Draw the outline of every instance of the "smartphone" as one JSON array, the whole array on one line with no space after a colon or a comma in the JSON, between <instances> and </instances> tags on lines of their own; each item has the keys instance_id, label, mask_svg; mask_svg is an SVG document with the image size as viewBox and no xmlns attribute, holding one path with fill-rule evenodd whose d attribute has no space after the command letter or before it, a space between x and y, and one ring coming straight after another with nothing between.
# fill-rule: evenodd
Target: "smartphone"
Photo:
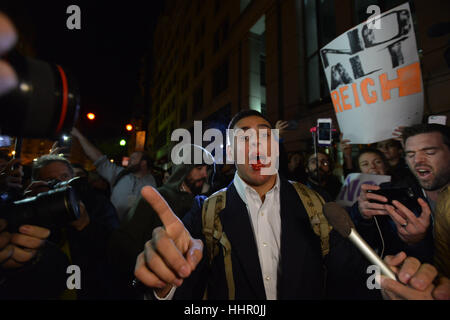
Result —
<instances>
[{"instance_id":1,"label":"smartphone","mask_svg":"<svg viewBox=\"0 0 450 320\"><path fill-rule=\"evenodd\" d=\"M317 118L318 136L318 143L321 145L331 145L332 139L332 119L330 118L319 118L318 120Z\"/></svg>"},{"instance_id":2,"label":"smartphone","mask_svg":"<svg viewBox=\"0 0 450 320\"><path fill-rule=\"evenodd\" d=\"M422 210L417 200L418 200L419 196L414 192L412 188L388 188L377 190L367 190L368 193L378 194L387 198L388 200L388 204L392 205L392 201L395 200L399 201L401 203L414 213L416 214L420 214ZM385 204L381 202L374 200L370 200L370 202Z\"/></svg>"},{"instance_id":3,"label":"smartphone","mask_svg":"<svg viewBox=\"0 0 450 320\"><path fill-rule=\"evenodd\" d=\"M446 123L447 117L443 115L433 115L428 117L428 124L437 124L446 125Z\"/></svg>"},{"instance_id":4,"label":"smartphone","mask_svg":"<svg viewBox=\"0 0 450 320\"><path fill-rule=\"evenodd\" d=\"M72 138L70 135L66 134L62 134L60 138L58 140L58 147L63 148L64 153L70 151L72 143Z\"/></svg>"},{"instance_id":5,"label":"smartphone","mask_svg":"<svg viewBox=\"0 0 450 320\"><path fill-rule=\"evenodd\" d=\"M8 147L12 145L11 138L8 136L4 135L0 135L0 147Z\"/></svg>"}]
</instances>

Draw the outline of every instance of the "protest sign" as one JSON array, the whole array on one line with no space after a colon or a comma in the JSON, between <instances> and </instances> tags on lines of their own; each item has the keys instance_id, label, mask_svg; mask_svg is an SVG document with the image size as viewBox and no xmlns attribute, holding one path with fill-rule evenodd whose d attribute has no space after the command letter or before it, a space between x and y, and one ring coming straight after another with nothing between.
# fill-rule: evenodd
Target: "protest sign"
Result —
<instances>
[{"instance_id":1,"label":"protest sign","mask_svg":"<svg viewBox=\"0 0 450 320\"><path fill-rule=\"evenodd\" d=\"M336 202L342 206L347 207L351 207L357 200L359 196L361 189L361 185L364 184L379 185L382 183L391 181L391 176L356 173L352 173L347 176L342 187L340 192L336 200Z\"/></svg>"},{"instance_id":2,"label":"protest sign","mask_svg":"<svg viewBox=\"0 0 450 320\"><path fill-rule=\"evenodd\" d=\"M340 36L321 49L320 53L333 104L340 129L344 134L343 139L348 139L354 144L367 144L392 138L394 129L400 126L408 126L422 122L424 97L420 65L409 4L406 3L371 19L353 28Z\"/></svg>"}]
</instances>

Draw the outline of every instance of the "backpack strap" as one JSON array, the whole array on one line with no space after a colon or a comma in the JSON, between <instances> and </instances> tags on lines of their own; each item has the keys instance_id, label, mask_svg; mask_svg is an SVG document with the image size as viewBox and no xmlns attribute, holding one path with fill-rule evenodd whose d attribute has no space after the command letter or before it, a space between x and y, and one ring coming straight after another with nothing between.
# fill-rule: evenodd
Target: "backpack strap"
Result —
<instances>
[{"instance_id":1,"label":"backpack strap","mask_svg":"<svg viewBox=\"0 0 450 320\"><path fill-rule=\"evenodd\" d=\"M223 251L225 271L228 289L228 296L229 300L235 300L235 287L232 269L231 250L231 245L222 227L221 221L218 213L225 208L226 200L226 188L211 195L204 203L202 209L202 231L205 237L208 260L211 267L213 260L219 253L219 243L220 243ZM206 288L203 299L207 299L207 290Z\"/></svg>"},{"instance_id":2,"label":"backpack strap","mask_svg":"<svg viewBox=\"0 0 450 320\"><path fill-rule=\"evenodd\" d=\"M312 190L299 182L289 181L294 187L298 194L305 208L310 219L311 225L316 235L320 237L321 241L321 248L323 257L329 253L329 234L332 229L323 213L322 209L324 202L323 198L316 192Z\"/></svg>"},{"instance_id":3,"label":"backpack strap","mask_svg":"<svg viewBox=\"0 0 450 320\"><path fill-rule=\"evenodd\" d=\"M235 300L235 287L232 269L231 250L231 245L222 227L219 214L225 207L226 203L226 188L215 193L205 200L202 209L202 231L205 237L208 261L211 267L214 258L219 254L220 244L223 251L226 278L228 289L228 296L229 300ZM290 181L297 192L307 212L313 229L316 235L320 237L321 241L322 257L329 253L329 234L332 228L323 214L322 209L324 201L321 196L301 183ZM206 288L203 298L206 301L208 294Z\"/></svg>"}]
</instances>

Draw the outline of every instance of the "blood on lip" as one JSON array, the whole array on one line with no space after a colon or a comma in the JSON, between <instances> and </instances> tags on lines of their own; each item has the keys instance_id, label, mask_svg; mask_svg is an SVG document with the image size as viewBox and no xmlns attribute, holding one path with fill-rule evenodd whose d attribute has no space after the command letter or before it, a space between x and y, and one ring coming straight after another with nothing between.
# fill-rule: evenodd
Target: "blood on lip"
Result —
<instances>
[{"instance_id":1,"label":"blood on lip","mask_svg":"<svg viewBox=\"0 0 450 320\"><path fill-rule=\"evenodd\" d=\"M260 158L259 160L258 158L257 163L255 163L251 164L252 168L255 170L260 170L262 166L263 168L264 166L265 165L261 163Z\"/></svg>"}]
</instances>

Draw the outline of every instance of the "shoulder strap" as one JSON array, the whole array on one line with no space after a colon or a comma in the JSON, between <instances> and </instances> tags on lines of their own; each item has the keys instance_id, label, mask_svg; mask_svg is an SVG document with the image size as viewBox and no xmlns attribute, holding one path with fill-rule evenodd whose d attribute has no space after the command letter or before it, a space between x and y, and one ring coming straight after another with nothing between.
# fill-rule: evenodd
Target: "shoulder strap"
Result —
<instances>
[{"instance_id":1,"label":"shoulder strap","mask_svg":"<svg viewBox=\"0 0 450 320\"><path fill-rule=\"evenodd\" d=\"M112 183L111 185L111 189L115 187L122 178L131 173L131 172L126 169L125 169L121 171L120 171L118 175L117 175L115 179Z\"/></svg>"},{"instance_id":2,"label":"shoulder strap","mask_svg":"<svg viewBox=\"0 0 450 320\"><path fill-rule=\"evenodd\" d=\"M221 244L223 252L226 277L228 289L229 300L235 300L235 291L234 280L232 270L231 249L231 245L226 235L223 231L219 215L219 212L225 208L226 200L226 189L222 189L211 196L204 202L202 209L202 231L205 237L208 260L210 265L212 264L214 257L218 255L220 248L219 243ZM207 290L205 290L203 299L207 299Z\"/></svg>"},{"instance_id":3,"label":"shoulder strap","mask_svg":"<svg viewBox=\"0 0 450 320\"><path fill-rule=\"evenodd\" d=\"M322 209L324 202L323 198L316 192L310 189L304 185L298 182L290 181L290 182L294 187L298 194L305 208L310 219L311 225L316 235L320 237L321 241L322 256L328 255L329 251L329 234L332 229L324 215Z\"/></svg>"}]
</instances>

